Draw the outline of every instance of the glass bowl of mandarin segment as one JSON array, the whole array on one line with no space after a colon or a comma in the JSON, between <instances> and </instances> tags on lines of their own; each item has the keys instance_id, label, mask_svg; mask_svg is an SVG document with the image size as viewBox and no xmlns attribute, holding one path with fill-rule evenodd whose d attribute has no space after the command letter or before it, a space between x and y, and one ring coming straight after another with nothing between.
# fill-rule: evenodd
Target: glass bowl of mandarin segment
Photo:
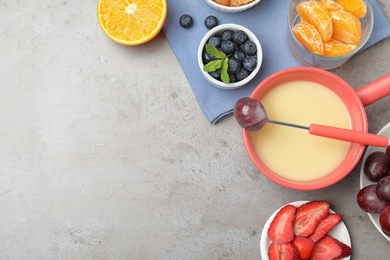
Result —
<instances>
[{"instance_id":1,"label":"glass bowl of mandarin segment","mask_svg":"<svg viewBox=\"0 0 390 260\"><path fill-rule=\"evenodd\" d=\"M374 14L369 0L292 0L288 12L288 24L289 28L287 37L289 49L298 61L304 65L329 70L341 66L362 49L368 40L372 32L374 24Z\"/></svg>"}]
</instances>

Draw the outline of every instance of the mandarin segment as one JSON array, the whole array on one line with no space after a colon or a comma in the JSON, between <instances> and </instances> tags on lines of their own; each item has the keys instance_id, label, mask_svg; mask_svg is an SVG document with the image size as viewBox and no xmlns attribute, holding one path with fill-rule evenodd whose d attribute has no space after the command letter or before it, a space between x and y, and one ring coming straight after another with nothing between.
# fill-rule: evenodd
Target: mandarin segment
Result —
<instances>
[{"instance_id":1,"label":"mandarin segment","mask_svg":"<svg viewBox=\"0 0 390 260\"><path fill-rule=\"evenodd\" d=\"M165 22L167 14L167 5L166 0L99 0L98 9L98 20L100 25L109 38L120 44L131 45L138 45L149 41L156 37L161 30Z\"/></svg>"},{"instance_id":2,"label":"mandarin segment","mask_svg":"<svg viewBox=\"0 0 390 260\"><path fill-rule=\"evenodd\" d=\"M332 27L332 20L330 14L325 5L317 1L313 0L305 1L299 3L296 7L296 9L302 20L309 23L314 26L320 35L323 41L327 41L331 38L333 30Z\"/></svg>"},{"instance_id":3,"label":"mandarin segment","mask_svg":"<svg viewBox=\"0 0 390 260\"><path fill-rule=\"evenodd\" d=\"M357 45L359 43L362 33L360 20L355 16L349 12L342 10L338 10L331 12L331 14L333 27L333 31L332 38L341 42L348 44L353 44Z\"/></svg>"},{"instance_id":4,"label":"mandarin segment","mask_svg":"<svg viewBox=\"0 0 390 260\"><path fill-rule=\"evenodd\" d=\"M296 9L301 19L300 25L292 29L295 36L308 50L317 54L332 57L341 56L347 54L356 49L362 35L361 21L358 19L366 15L366 3L362 0L308 0L298 3ZM313 25L322 40L322 44L318 41L316 33L307 25L303 26L302 22ZM327 15L329 16L331 22L331 26L329 26Z\"/></svg>"},{"instance_id":5,"label":"mandarin segment","mask_svg":"<svg viewBox=\"0 0 390 260\"><path fill-rule=\"evenodd\" d=\"M320 3L324 4L327 9L329 12L342 9L342 7L333 0L319 0Z\"/></svg>"},{"instance_id":6,"label":"mandarin segment","mask_svg":"<svg viewBox=\"0 0 390 260\"><path fill-rule=\"evenodd\" d=\"M336 0L336 1L343 9L344 10L351 13L358 18L363 18L366 14L367 10L366 3L362 0Z\"/></svg>"},{"instance_id":7,"label":"mandarin segment","mask_svg":"<svg viewBox=\"0 0 390 260\"><path fill-rule=\"evenodd\" d=\"M345 55L349 53L357 48L357 45L353 44L346 44L336 40L332 39L331 39L328 41L323 43L324 47L324 51L323 55L326 56L333 57Z\"/></svg>"},{"instance_id":8,"label":"mandarin segment","mask_svg":"<svg viewBox=\"0 0 390 260\"><path fill-rule=\"evenodd\" d=\"M293 26L292 31L299 42L305 46L308 50L314 53L322 56L324 51L323 44L321 37L319 33L314 26L306 22L301 21Z\"/></svg>"}]
</instances>

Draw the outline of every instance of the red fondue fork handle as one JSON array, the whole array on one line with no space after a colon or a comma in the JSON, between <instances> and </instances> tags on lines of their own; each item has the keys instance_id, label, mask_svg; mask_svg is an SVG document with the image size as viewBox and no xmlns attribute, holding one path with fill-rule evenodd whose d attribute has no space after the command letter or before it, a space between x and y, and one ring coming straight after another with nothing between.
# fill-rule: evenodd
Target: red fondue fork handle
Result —
<instances>
[{"instance_id":1,"label":"red fondue fork handle","mask_svg":"<svg viewBox=\"0 0 390 260\"><path fill-rule=\"evenodd\" d=\"M367 145L382 147L387 147L390 145L388 137L374 134L368 133L342 128L335 127L316 124L310 124L310 126L304 126L296 124L288 123L280 121L268 119L267 122L270 123L281 125L308 130L309 134L334 139Z\"/></svg>"},{"instance_id":2,"label":"red fondue fork handle","mask_svg":"<svg viewBox=\"0 0 390 260\"><path fill-rule=\"evenodd\" d=\"M311 124L309 128L309 134L340 140L367 145L382 147L386 147L389 146L389 138L387 137L369 133L361 132L353 130L334 127L322 125L315 124Z\"/></svg>"}]
</instances>

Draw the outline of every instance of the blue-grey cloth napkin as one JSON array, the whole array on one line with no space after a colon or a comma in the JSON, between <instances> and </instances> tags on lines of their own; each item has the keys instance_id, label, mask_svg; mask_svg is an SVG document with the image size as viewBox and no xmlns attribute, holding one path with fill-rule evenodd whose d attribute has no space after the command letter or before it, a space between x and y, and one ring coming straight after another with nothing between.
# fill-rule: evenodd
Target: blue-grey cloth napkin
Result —
<instances>
[{"instance_id":1,"label":"blue-grey cloth napkin","mask_svg":"<svg viewBox=\"0 0 390 260\"><path fill-rule=\"evenodd\" d=\"M217 123L227 117L232 115L234 105L239 98L250 95L253 90L263 79L280 70L291 67L302 66L292 55L287 44L287 13L290 1L280 0L263 0L256 6L241 13L233 14L221 13L211 8L201 0L167 0L168 6L168 16L163 31L171 46L187 78L201 108L210 123ZM245 87L234 90L225 90L214 87L203 78L197 63L197 51L199 43L208 30L203 23L208 14L218 17L219 24L228 23L236 23L245 26L259 38L263 51L263 61L259 72L253 80ZM365 0L371 2L374 12L374 29L369 40L365 46L366 48L390 36L390 24L376 0ZM179 24L179 17L184 14L189 14L193 17L194 25L188 29L182 28Z\"/></svg>"}]
</instances>

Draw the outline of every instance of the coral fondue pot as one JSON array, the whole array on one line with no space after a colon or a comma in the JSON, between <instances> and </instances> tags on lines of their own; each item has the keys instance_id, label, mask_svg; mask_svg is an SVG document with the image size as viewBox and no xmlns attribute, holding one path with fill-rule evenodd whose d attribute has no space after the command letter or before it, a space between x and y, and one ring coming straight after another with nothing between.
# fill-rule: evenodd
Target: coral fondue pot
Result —
<instances>
[{"instance_id":1,"label":"coral fondue pot","mask_svg":"<svg viewBox=\"0 0 390 260\"><path fill-rule=\"evenodd\" d=\"M243 129L244 145L251 160L260 171L274 182L286 187L299 190L315 190L327 187L339 181L349 174L359 161L365 149L364 144L344 142L342 145L345 152L338 157L339 161L335 163L334 167L326 170L325 174L311 178L302 178L294 173L289 174L291 166L297 166L297 173L301 172L299 167L304 167L309 164L313 164L316 168L325 169L329 166L326 162L327 156L326 151L315 151L316 147L303 148L300 142L290 146L284 146L286 142L282 142L280 148L277 141L270 144L271 149L262 152L261 148L268 142L272 142L273 135L284 127L282 126L267 126L257 132L253 132ZM265 108L269 113L271 119L279 119L274 117L278 112L291 109L282 103L273 111L268 111L272 104L283 96L280 91L276 96L275 91L283 85L289 84L294 82L315 84L334 95L341 105L343 111L346 115L346 119L349 129L365 133L368 131L368 125L365 107L370 104L390 94L390 74L356 90L339 77L325 70L307 67L296 67L280 71L268 77L257 86L252 93L251 97L265 103ZM306 102L312 106L304 109L303 113L314 113L316 106L321 106L322 100L326 99L326 95L318 95L312 98L300 99L305 102L293 102L307 92L299 90L289 93L286 100L291 102L294 108ZM309 155L319 152L319 157L312 159L300 158L300 153L304 154L301 149L308 149L304 151ZM275 150L276 163L275 167L267 162L271 150ZM340 113L332 108L329 112L331 117L336 117ZM279 172L279 166L286 168L287 175ZM262 141L258 135L260 131L265 131ZM332 156L339 147L327 152ZM275 99L270 103L265 102L273 95ZM303 131L303 135L311 136L307 132ZM275 127L272 131L265 128ZM319 136L306 138L324 138ZM299 159L290 160L294 156ZM281 156L286 151L286 157Z\"/></svg>"}]
</instances>

